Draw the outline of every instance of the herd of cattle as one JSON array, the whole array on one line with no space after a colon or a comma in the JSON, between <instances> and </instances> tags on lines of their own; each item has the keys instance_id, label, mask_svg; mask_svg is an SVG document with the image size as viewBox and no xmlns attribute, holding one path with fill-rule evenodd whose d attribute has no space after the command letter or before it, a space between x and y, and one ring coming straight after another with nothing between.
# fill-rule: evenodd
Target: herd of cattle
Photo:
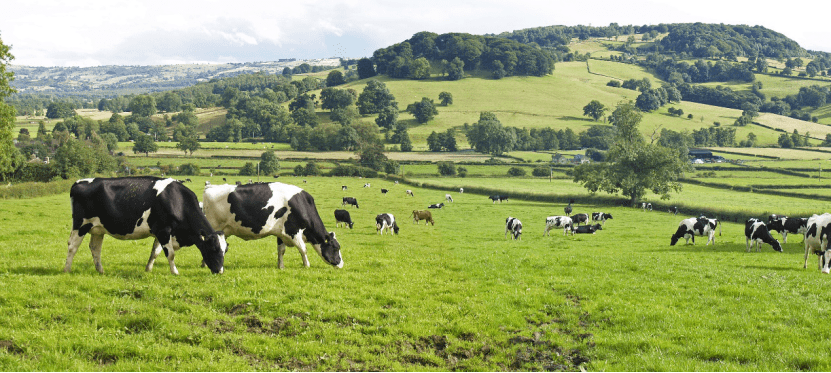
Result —
<instances>
[{"instance_id":1,"label":"herd of cattle","mask_svg":"<svg viewBox=\"0 0 831 373\"><path fill-rule=\"evenodd\" d=\"M213 273L223 273L225 256L228 251L227 237L236 236L248 241L275 235L278 245L278 268L284 268L283 257L287 246L297 247L305 267L309 266L306 245L310 244L325 262L339 269L344 265L335 233L326 231L312 196L299 187L278 182L212 185L207 181L201 204L191 190L175 179L151 177L132 177L128 178L95 178L78 180L71 188L72 228L68 242L68 252L64 271L70 271L73 259L85 235L90 234L90 248L96 270L102 273L101 252L104 234L123 240L135 240L154 236L146 271L151 271L158 254L165 252L172 274L179 274L173 259L178 248L194 245L201 251L203 262ZM804 238L806 269L809 253L813 252L819 256L819 267L823 273L831 272L831 253L828 248L831 231L831 213L805 218L791 218L772 214L766 223L756 218L748 219L745 224L746 246L748 253L754 243L760 252L762 243L770 244L776 251L782 252L782 245L771 235L771 231L780 232L786 244L788 234L802 234ZM548 236L551 229L562 228L563 234L594 233L602 228L607 220L614 219L610 213L598 212L568 216L572 211L573 199L565 208L566 216L547 216L543 236ZM695 244L695 236L706 236L715 246L715 230L721 235L721 226L718 220L702 216L682 220L669 244L675 245L681 237ZM376 233L399 234L399 227L394 216L388 212L376 216ZM518 218L507 217L504 235L521 240L522 224ZM413 223L436 224L429 210L412 210ZM355 225L346 209L334 210L337 227L343 224L351 229ZM341 204L359 208L357 198L344 196ZM488 197L495 203L507 201L509 196L496 195ZM441 209L445 203L429 205L428 209ZM644 211L651 211L652 205L642 204ZM446 193L445 200L452 203L453 197ZM669 213L678 214L677 208L670 208ZM406 195L413 196L412 190L405 190ZM383 195L390 192L382 188ZM595 224L589 225L589 217Z\"/></svg>"}]
</instances>

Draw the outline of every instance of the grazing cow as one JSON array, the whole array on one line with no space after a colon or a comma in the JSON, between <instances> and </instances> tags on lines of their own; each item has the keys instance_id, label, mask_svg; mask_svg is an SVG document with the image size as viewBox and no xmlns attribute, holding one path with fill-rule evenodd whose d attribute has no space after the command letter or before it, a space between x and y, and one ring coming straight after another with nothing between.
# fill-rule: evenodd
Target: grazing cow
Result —
<instances>
[{"instance_id":1,"label":"grazing cow","mask_svg":"<svg viewBox=\"0 0 831 373\"><path fill-rule=\"evenodd\" d=\"M599 223L594 225L574 226L573 228L573 232L579 234L595 234L596 231L601 230L602 230L602 226Z\"/></svg>"},{"instance_id":2,"label":"grazing cow","mask_svg":"<svg viewBox=\"0 0 831 373\"><path fill-rule=\"evenodd\" d=\"M581 224L579 223L587 224L588 222L588 215L584 213L579 213L581 214L577 214L570 217L575 225L579 226Z\"/></svg>"},{"instance_id":3,"label":"grazing cow","mask_svg":"<svg viewBox=\"0 0 831 373\"><path fill-rule=\"evenodd\" d=\"M493 203L494 203L498 201L501 203L503 202L501 201L506 201L510 198L508 196L498 195L495 195L487 197L493 201Z\"/></svg>"},{"instance_id":4,"label":"grazing cow","mask_svg":"<svg viewBox=\"0 0 831 373\"><path fill-rule=\"evenodd\" d=\"M675 206L668 208L668 212L674 215L677 215L678 213L678 208Z\"/></svg>"},{"instance_id":5,"label":"grazing cow","mask_svg":"<svg viewBox=\"0 0 831 373\"><path fill-rule=\"evenodd\" d=\"M385 228L392 236L393 232L399 235L399 228L396 223L393 215L388 213L376 215L376 230L378 233L383 235Z\"/></svg>"},{"instance_id":6,"label":"grazing cow","mask_svg":"<svg viewBox=\"0 0 831 373\"><path fill-rule=\"evenodd\" d=\"M354 207L359 208L358 202L357 202L356 198L352 197L343 197L342 204L342 206L344 206L348 204L351 205L356 206Z\"/></svg>"},{"instance_id":7,"label":"grazing cow","mask_svg":"<svg viewBox=\"0 0 831 373\"><path fill-rule=\"evenodd\" d=\"M652 204L650 203L644 202L643 201L642 206L643 211L652 211Z\"/></svg>"},{"instance_id":8,"label":"grazing cow","mask_svg":"<svg viewBox=\"0 0 831 373\"><path fill-rule=\"evenodd\" d=\"M573 224L571 218L567 216L550 216L546 218L546 225L544 233L544 236L550 236L549 231L554 228L563 228L564 235L570 232L573 234L572 228Z\"/></svg>"},{"instance_id":9,"label":"grazing cow","mask_svg":"<svg viewBox=\"0 0 831 373\"><path fill-rule=\"evenodd\" d=\"M507 234L510 232L513 240L521 239L522 228L522 224L520 220L509 216L506 220L505 238L507 238Z\"/></svg>"},{"instance_id":10,"label":"grazing cow","mask_svg":"<svg viewBox=\"0 0 831 373\"><path fill-rule=\"evenodd\" d=\"M342 191L346 191L348 189L347 186L343 185L342 186Z\"/></svg>"},{"instance_id":11,"label":"grazing cow","mask_svg":"<svg viewBox=\"0 0 831 373\"><path fill-rule=\"evenodd\" d=\"M814 215L807 220L807 230L804 235L805 255L803 268L807 268L809 252L813 252L818 255L818 269L821 269L823 273L829 273L829 261L831 261L831 253L828 252L829 240L831 237L831 214L827 213L820 215Z\"/></svg>"},{"instance_id":12,"label":"grazing cow","mask_svg":"<svg viewBox=\"0 0 831 373\"><path fill-rule=\"evenodd\" d=\"M309 267L306 244L310 244L326 263L341 269L344 264L340 252L340 245L333 232L327 232L317 210L313 197L306 191L296 186L275 182L239 186L225 185L206 187L203 197L207 219L215 229L223 231L227 236L236 236L248 241L276 235L278 246L278 268L284 269L283 258L287 245L296 247L301 254L303 265Z\"/></svg>"},{"instance_id":13,"label":"grazing cow","mask_svg":"<svg viewBox=\"0 0 831 373\"><path fill-rule=\"evenodd\" d=\"M464 192L464 188L460 188L460 194L463 194Z\"/></svg>"},{"instance_id":14,"label":"grazing cow","mask_svg":"<svg viewBox=\"0 0 831 373\"><path fill-rule=\"evenodd\" d=\"M223 176L222 180L227 183L227 179L224 177Z\"/></svg>"},{"instance_id":15,"label":"grazing cow","mask_svg":"<svg viewBox=\"0 0 831 373\"><path fill-rule=\"evenodd\" d=\"M717 219L709 219L703 216L696 218L691 218L685 219L680 222L676 233L671 236L671 246L674 246L681 237L685 238L686 244L689 244L690 239L692 239L692 243L695 244L695 236L708 236L707 246L712 242L715 245L714 237L717 226L721 233L721 226Z\"/></svg>"},{"instance_id":16,"label":"grazing cow","mask_svg":"<svg viewBox=\"0 0 831 373\"><path fill-rule=\"evenodd\" d=\"M571 214L573 210L572 205L575 201L572 199L571 200L570 198L569 203L564 209L564 211L567 216Z\"/></svg>"},{"instance_id":17,"label":"grazing cow","mask_svg":"<svg viewBox=\"0 0 831 373\"><path fill-rule=\"evenodd\" d=\"M797 234L804 234L807 230L807 218L790 218L786 216L781 216L771 215L771 217L777 217L768 221L767 226L769 231L776 231L782 234L783 238L783 243L787 243L787 237L788 233Z\"/></svg>"},{"instance_id":18,"label":"grazing cow","mask_svg":"<svg viewBox=\"0 0 831 373\"><path fill-rule=\"evenodd\" d=\"M432 204L427 207L430 209L441 209L444 205L444 203L439 203L441 204Z\"/></svg>"},{"instance_id":19,"label":"grazing cow","mask_svg":"<svg viewBox=\"0 0 831 373\"><path fill-rule=\"evenodd\" d=\"M213 273L222 273L227 246L224 233L213 230L199 207L196 195L189 189L171 178L165 179L147 176L124 178L92 178L79 180L71 187L70 194L72 214L72 228L68 243L68 252L64 271L69 272L74 257L87 232L92 236L89 244L96 270L102 274L101 252L104 235L109 235L121 240L136 240L154 236L154 240L146 270L151 271L156 258L163 250L168 259L171 273L179 275L173 259L178 248L194 245L200 250L203 259Z\"/></svg>"},{"instance_id":20,"label":"grazing cow","mask_svg":"<svg viewBox=\"0 0 831 373\"><path fill-rule=\"evenodd\" d=\"M389 192L388 191L387 189L381 189L381 193L385 195Z\"/></svg>"},{"instance_id":21,"label":"grazing cow","mask_svg":"<svg viewBox=\"0 0 831 373\"><path fill-rule=\"evenodd\" d=\"M303 179L303 183L307 183L307 180L305 179Z\"/></svg>"},{"instance_id":22,"label":"grazing cow","mask_svg":"<svg viewBox=\"0 0 831 373\"><path fill-rule=\"evenodd\" d=\"M188 182L192 182L192 180L188 178L187 177L185 181Z\"/></svg>"},{"instance_id":23,"label":"grazing cow","mask_svg":"<svg viewBox=\"0 0 831 373\"><path fill-rule=\"evenodd\" d=\"M750 252L753 244L756 244L757 252L761 252L761 245L763 242L771 245L775 251L782 252L782 248L779 242L772 237L765 223L758 219L754 218L749 218L745 224L745 231L747 252Z\"/></svg>"},{"instance_id":24,"label":"grazing cow","mask_svg":"<svg viewBox=\"0 0 831 373\"><path fill-rule=\"evenodd\" d=\"M412 190L406 190L405 193L410 196L413 196L414 197Z\"/></svg>"},{"instance_id":25,"label":"grazing cow","mask_svg":"<svg viewBox=\"0 0 831 373\"><path fill-rule=\"evenodd\" d=\"M341 222L342 223L347 226L351 229L353 229L353 223L350 216L349 212L346 210L338 209L334 211L334 215L336 220L336 227L340 227Z\"/></svg>"},{"instance_id":26,"label":"grazing cow","mask_svg":"<svg viewBox=\"0 0 831 373\"><path fill-rule=\"evenodd\" d=\"M446 194L445 197L446 201L453 202L453 199L451 195L450 194Z\"/></svg>"},{"instance_id":27,"label":"grazing cow","mask_svg":"<svg viewBox=\"0 0 831 373\"><path fill-rule=\"evenodd\" d=\"M429 223L434 226L434 220L432 219L432 215L430 211L422 210L413 210L413 215L414 223L418 224L420 220L425 220L425 226L428 222Z\"/></svg>"},{"instance_id":28,"label":"grazing cow","mask_svg":"<svg viewBox=\"0 0 831 373\"><path fill-rule=\"evenodd\" d=\"M368 188L371 187L370 183L365 183L364 186L364 188Z\"/></svg>"},{"instance_id":29,"label":"grazing cow","mask_svg":"<svg viewBox=\"0 0 831 373\"><path fill-rule=\"evenodd\" d=\"M612 215L607 213L599 212L594 212L591 217L593 222L594 221L599 221L605 225L605 221L609 219L613 219Z\"/></svg>"}]
</instances>

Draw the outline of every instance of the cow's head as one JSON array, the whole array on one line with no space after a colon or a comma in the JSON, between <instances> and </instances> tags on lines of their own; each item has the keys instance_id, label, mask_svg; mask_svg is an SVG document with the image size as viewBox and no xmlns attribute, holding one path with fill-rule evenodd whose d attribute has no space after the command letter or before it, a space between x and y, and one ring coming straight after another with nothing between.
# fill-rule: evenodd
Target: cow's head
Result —
<instances>
[{"instance_id":1,"label":"cow's head","mask_svg":"<svg viewBox=\"0 0 831 373\"><path fill-rule=\"evenodd\" d=\"M514 227L513 231L514 239L519 239L522 233L522 224L518 222Z\"/></svg>"},{"instance_id":2,"label":"cow's head","mask_svg":"<svg viewBox=\"0 0 831 373\"><path fill-rule=\"evenodd\" d=\"M604 213L604 218L607 219L613 219L612 215L607 213L605 215Z\"/></svg>"},{"instance_id":3,"label":"cow's head","mask_svg":"<svg viewBox=\"0 0 831 373\"><path fill-rule=\"evenodd\" d=\"M354 222L351 221L351 218L350 221L348 224L350 229L353 229Z\"/></svg>"},{"instance_id":4,"label":"cow's head","mask_svg":"<svg viewBox=\"0 0 831 373\"><path fill-rule=\"evenodd\" d=\"M782 246L781 245L778 240L775 240L775 239L770 243L774 250L778 252L783 252Z\"/></svg>"},{"instance_id":5,"label":"cow's head","mask_svg":"<svg viewBox=\"0 0 831 373\"><path fill-rule=\"evenodd\" d=\"M216 232L203 232L200 234L200 238L196 243L197 248L200 250L204 262L214 274L224 272L224 257L228 247L224 233L221 230Z\"/></svg>"},{"instance_id":6,"label":"cow's head","mask_svg":"<svg viewBox=\"0 0 831 373\"><path fill-rule=\"evenodd\" d=\"M682 236L678 236L677 234L673 234L671 237L671 246L675 246L678 241Z\"/></svg>"},{"instance_id":7,"label":"cow's head","mask_svg":"<svg viewBox=\"0 0 831 373\"><path fill-rule=\"evenodd\" d=\"M340 247L339 243L336 238L334 232L329 232L326 236L325 241L319 245L319 253L324 260L331 265L337 268L342 268L344 264L340 254Z\"/></svg>"}]
</instances>

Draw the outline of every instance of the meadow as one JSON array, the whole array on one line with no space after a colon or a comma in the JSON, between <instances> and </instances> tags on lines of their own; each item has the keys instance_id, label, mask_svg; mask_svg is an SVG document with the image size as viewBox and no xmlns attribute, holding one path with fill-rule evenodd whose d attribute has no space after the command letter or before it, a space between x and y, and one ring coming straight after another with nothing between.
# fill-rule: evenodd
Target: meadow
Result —
<instances>
[{"instance_id":1,"label":"meadow","mask_svg":"<svg viewBox=\"0 0 831 373\"><path fill-rule=\"evenodd\" d=\"M0 322L0 364L7 370L613 370L831 370L828 330L814 326L830 309L820 291L827 278L814 269L814 257L803 271L800 239L790 241L781 255L765 247L761 253L746 253L740 224L726 223L714 246L669 246L669 238L683 217L631 208L576 204L575 212L606 211L614 216L598 234L565 237L556 229L543 238L544 217L562 213L563 204L514 200L494 205L483 195L452 192L455 202L433 211L436 226L413 225L408 213L444 200L445 191L370 179L314 177L304 185L300 178L283 177L281 181L298 184L314 195L325 226L338 234L345 265L340 271L330 267L310 251L311 268L303 268L298 253L289 248L285 270L277 270L275 240L244 241L231 237L225 275L212 275L199 265L199 252L190 246L176 254L181 276L172 276L161 261L153 272L143 272L151 241L120 241L106 237L103 251L104 275L97 274L88 255L77 256L71 273L62 273L70 224L69 202L66 193L22 200L0 200L0 216L7 259L0 265L0 302L6 315ZM335 228L332 213L344 195L359 198L361 209L349 208L356 229ZM402 228L399 236L377 235L373 227L376 213L393 212ZM511 215L525 222L521 241L504 239L504 219ZM190 187L201 197L205 177L195 177ZM762 196L750 204L771 204L780 198ZM404 197L404 189L413 189L415 197ZM386 197L378 192L381 187L392 190ZM790 206L783 213L804 207ZM372 188L360 187L369 180Z\"/></svg>"}]
</instances>

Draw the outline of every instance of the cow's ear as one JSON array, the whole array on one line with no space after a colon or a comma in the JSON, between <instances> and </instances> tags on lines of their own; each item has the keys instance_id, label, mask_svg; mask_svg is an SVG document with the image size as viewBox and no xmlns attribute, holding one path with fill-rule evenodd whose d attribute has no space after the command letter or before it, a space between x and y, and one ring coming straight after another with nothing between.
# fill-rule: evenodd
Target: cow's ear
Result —
<instances>
[{"instance_id":1,"label":"cow's ear","mask_svg":"<svg viewBox=\"0 0 831 373\"><path fill-rule=\"evenodd\" d=\"M334 240L336 239L335 232L329 232L329 234L330 240Z\"/></svg>"},{"instance_id":2,"label":"cow's ear","mask_svg":"<svg viewBox=\"0 0 831 373\"><path fill-rule=\"evenodd\" d=\"M207 240L207 236L208 236L206 232L204 231L200 231L200 233L199 233L201 241L204 242Z\"/></svg>"}]
</instances>

